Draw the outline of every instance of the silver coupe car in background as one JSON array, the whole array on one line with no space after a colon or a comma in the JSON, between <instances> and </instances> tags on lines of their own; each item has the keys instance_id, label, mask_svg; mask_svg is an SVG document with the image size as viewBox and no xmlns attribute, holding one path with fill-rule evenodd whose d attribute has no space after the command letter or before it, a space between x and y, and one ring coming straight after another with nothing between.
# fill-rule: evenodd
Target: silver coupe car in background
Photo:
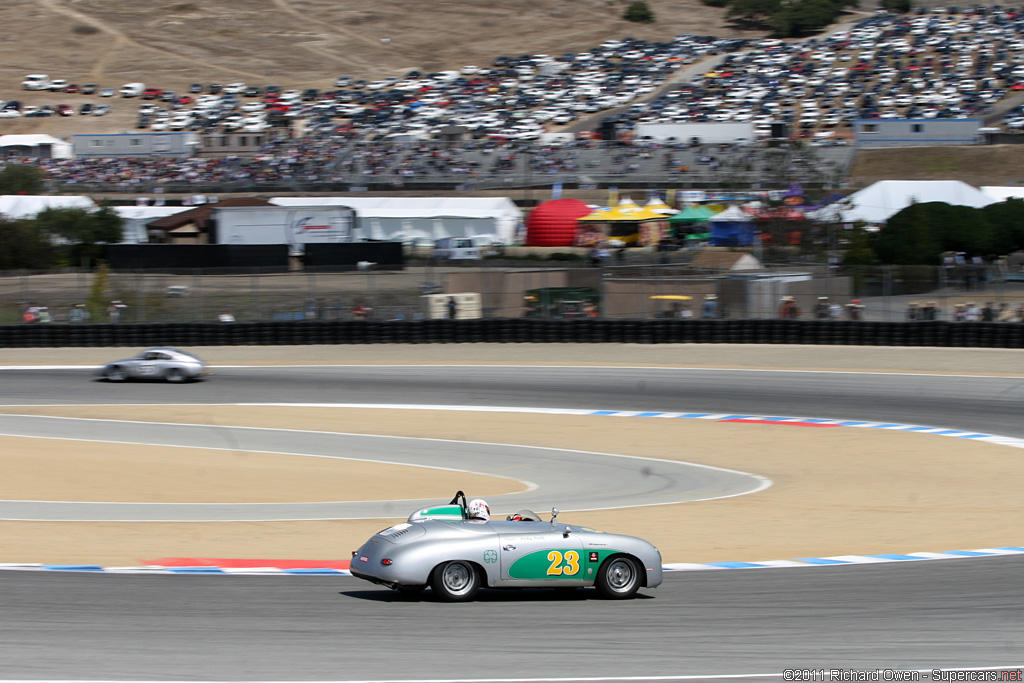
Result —
<instances>
[{"instance_id":1,"label":"silver coupe car in background","mask_svg":"<svg viewBox=\"0 0 1024 683\"><path fill-rule=\"evenodd\" d=\"M449 504L415 511L406 521L377 533L352 554L351 575L401 591L418 591L430 586L435 597L443 602L471 601L481 587L498 588L552 587L557 588L595 587L601 596L612 600L632 598L641 587L654 588L662 583L662 560L659 550L647 541L634 537L607 533L558 522L556 508L549 523L527 509L500 521L479 521L468 518L465 495L460 490Z\"/></svg>"},{"instance_id":2,"label":"silver coupe car in background","mask_svg":"<svg viewBox=\"0 0 1024 683\"><path fill-rule=\"evenodd\" d=\"M120 382L131 379L154 380L164 380L177 383L196 380L210 372L202 360L192 354L170 347L156 347L144 350L138 356L109 363L98 370L97 374L113 382Z\"/></svg>"}]
</instances>

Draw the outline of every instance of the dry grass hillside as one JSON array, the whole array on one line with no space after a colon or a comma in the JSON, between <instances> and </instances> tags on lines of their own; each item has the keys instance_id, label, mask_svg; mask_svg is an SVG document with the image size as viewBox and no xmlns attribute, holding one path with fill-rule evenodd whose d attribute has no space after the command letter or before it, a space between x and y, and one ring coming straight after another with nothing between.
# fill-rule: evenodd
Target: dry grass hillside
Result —
<instances>
[{"instance_id":1,"label":"dry grass hillside","mask_svg":"<svg viewBox=\"0 0 1024 683\"><path fill-rule=\"evenodd\" d=\"M993 146L949 147L927 147L863 150L859 152L851 171L849 180L851 189L860 189L880 180L960 180L977 187L989 185L1024 185L1024 170L1020 162L1024 147L1017 145L997 145Z\"/></svg>"},{"instance_id":2,"label":"dry grass hillside","mask_svg":"<svg viewBox=\"0 0 1024 683\"><path fill-rule=\"evenodd\" d=\"M287 88L329 87L341 73L369 79L397 76L414 69L427 72L471 65L487 67L497 55L557 54L588 49L608 39L629 36L656 41L669 40L680 32L721 36L740 35L725 24L723 10L705 7L697 0L647 0L657 17L656 23L644 25L621 20L627 0L506 0L500 4L469 0L379 0L369 3L340 0L165 0L4 0L0 5L0 23L5 29L0 51L0 99L21 99L27 103L65 101L73 105L86 101L82 95L32 94L20 90L20 82L27 73L43 73L75 83L93 82L112 87L135 81L180 92L193 82L244 82L257 85L277 84ZM32 132L41 120L0 120L0 133ZM75 132L102 132L111 125L101 119L89 121L74 119L90 129Z\"/></svg>"}]
</instances>

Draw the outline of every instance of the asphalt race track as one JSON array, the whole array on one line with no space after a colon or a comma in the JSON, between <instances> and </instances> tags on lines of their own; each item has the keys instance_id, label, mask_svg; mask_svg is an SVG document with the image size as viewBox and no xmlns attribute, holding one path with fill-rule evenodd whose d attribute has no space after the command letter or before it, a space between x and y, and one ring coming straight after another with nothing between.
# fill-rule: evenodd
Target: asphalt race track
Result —
<instances>
[{"instance_id":1,"label":"asphalt race track","mask_svg":"<svg viewBox=\"0 0 1024 683\"><path fill-rule=\"evenodd\" d=\"M667 573L664 585L630 602L604 602L589 591L484 591L476 603L452 605L383 590L349 577L125 575L22 572L0 572L0 678L7 680L298 681L606 680L783 679L784 670L923 670L1024 665L1024 636L1020 608L1024 601L1024 556L853 566ZM211 381L189 385L140 384L114 385L90 380L88 370L3 370L0 374L0 404L219 403L253 402L427 404L661 411L703 411L905 422L1023 437L1024 382L1020 378L760 371L613 368L379 367L219 368ZM994 495L1020 495L1020 482L1010 482Z\"/></svg>"}]
</instances>

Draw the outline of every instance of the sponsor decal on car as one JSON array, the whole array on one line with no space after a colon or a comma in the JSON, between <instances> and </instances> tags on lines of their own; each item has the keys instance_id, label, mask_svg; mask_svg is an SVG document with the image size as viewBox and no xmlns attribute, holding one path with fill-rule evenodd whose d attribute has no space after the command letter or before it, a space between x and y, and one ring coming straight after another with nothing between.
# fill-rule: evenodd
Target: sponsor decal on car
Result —
<instances>
[{"instance_id":1,"label":"sponsor decal on car","mask_svg":"<svg viewBox=\"0 0 1024 683\"><path fill-rule=\"evenodd\" d=\"M574 549L551 549L533 552L518 559L509 567L509 576L513 579L581 579L581 571L583 567L581 551ZM607 550L589 551L586 555L586 564L599 564L609 556L619 552L618 550ZM587 566L585 573L588 577L593 574L593 568Z\"/></svg>"}]
</instances>

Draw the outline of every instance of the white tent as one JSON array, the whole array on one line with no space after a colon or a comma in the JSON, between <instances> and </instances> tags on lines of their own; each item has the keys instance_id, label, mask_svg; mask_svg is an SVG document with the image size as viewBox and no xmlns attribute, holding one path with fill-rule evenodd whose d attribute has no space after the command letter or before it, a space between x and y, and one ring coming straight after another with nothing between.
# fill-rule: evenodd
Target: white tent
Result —
<instances>
[{"instance_id":1,"label":"white tent","mask_svg":"<svg viewBox=\"0 0 1024 683\"><path fill-rule=\"evenodd\" d=\"M24 134L22 135L0 135L0 147L23 147L34 150L32 156L40 158L69 159L73 158L73 148L72 144L55 137L43 134Z\"/></svg>"},{"instance_id":2,"label":"white tent","mask_svg":"<svg viewBox=\"0 0 1024 683\"><path fill-rule=\"evenodd\" d=\"M980 208L998 201L962 181L906 181L889 180L877 182L837 203L829 205L809 214L811 218L825 221L848 222L860 221L877 224L884 223L892 216L913 203L944 202L949 204Z\"/></svg>"},{"instance_id":3,"label":"white tent","mask_svg":"<svg viewBox=\"0 0 1024 683\"><path fill-rule=\"evenodd\" d=\"M1 195L0 200L0 214L13 219L28 219L33 218L41 211L47 208L79 208L92 209L96 207L95 202L87 196L63 195Z\"/></svg>"},{"instance_id":4,"label":"white tent","mask_svg":"<svg viewBox=\"0 0 1024 683\"><path fill-rule=\"evenodd\" d=\"M980 191L997 202L1001 202L1011 198L1024 199L1024 187L1004 186L981 186Z\"/></svg>"},{"instance_id":5,"label":"white tent","mask_svg":"<svg viewBox=\"0 0 1024 683\"><path fill-rule=\"evenodd\" d=\"M514 243L517 228L523 222L523 212L507 197L371 197L348 196L344 197L271 197L271 202L280 206L316 206L337 205L350 207L356 211L362 238L406 241L416 238L440 239L447 237L489 236L506 244Z\"/></svg>"}]
</instances>

